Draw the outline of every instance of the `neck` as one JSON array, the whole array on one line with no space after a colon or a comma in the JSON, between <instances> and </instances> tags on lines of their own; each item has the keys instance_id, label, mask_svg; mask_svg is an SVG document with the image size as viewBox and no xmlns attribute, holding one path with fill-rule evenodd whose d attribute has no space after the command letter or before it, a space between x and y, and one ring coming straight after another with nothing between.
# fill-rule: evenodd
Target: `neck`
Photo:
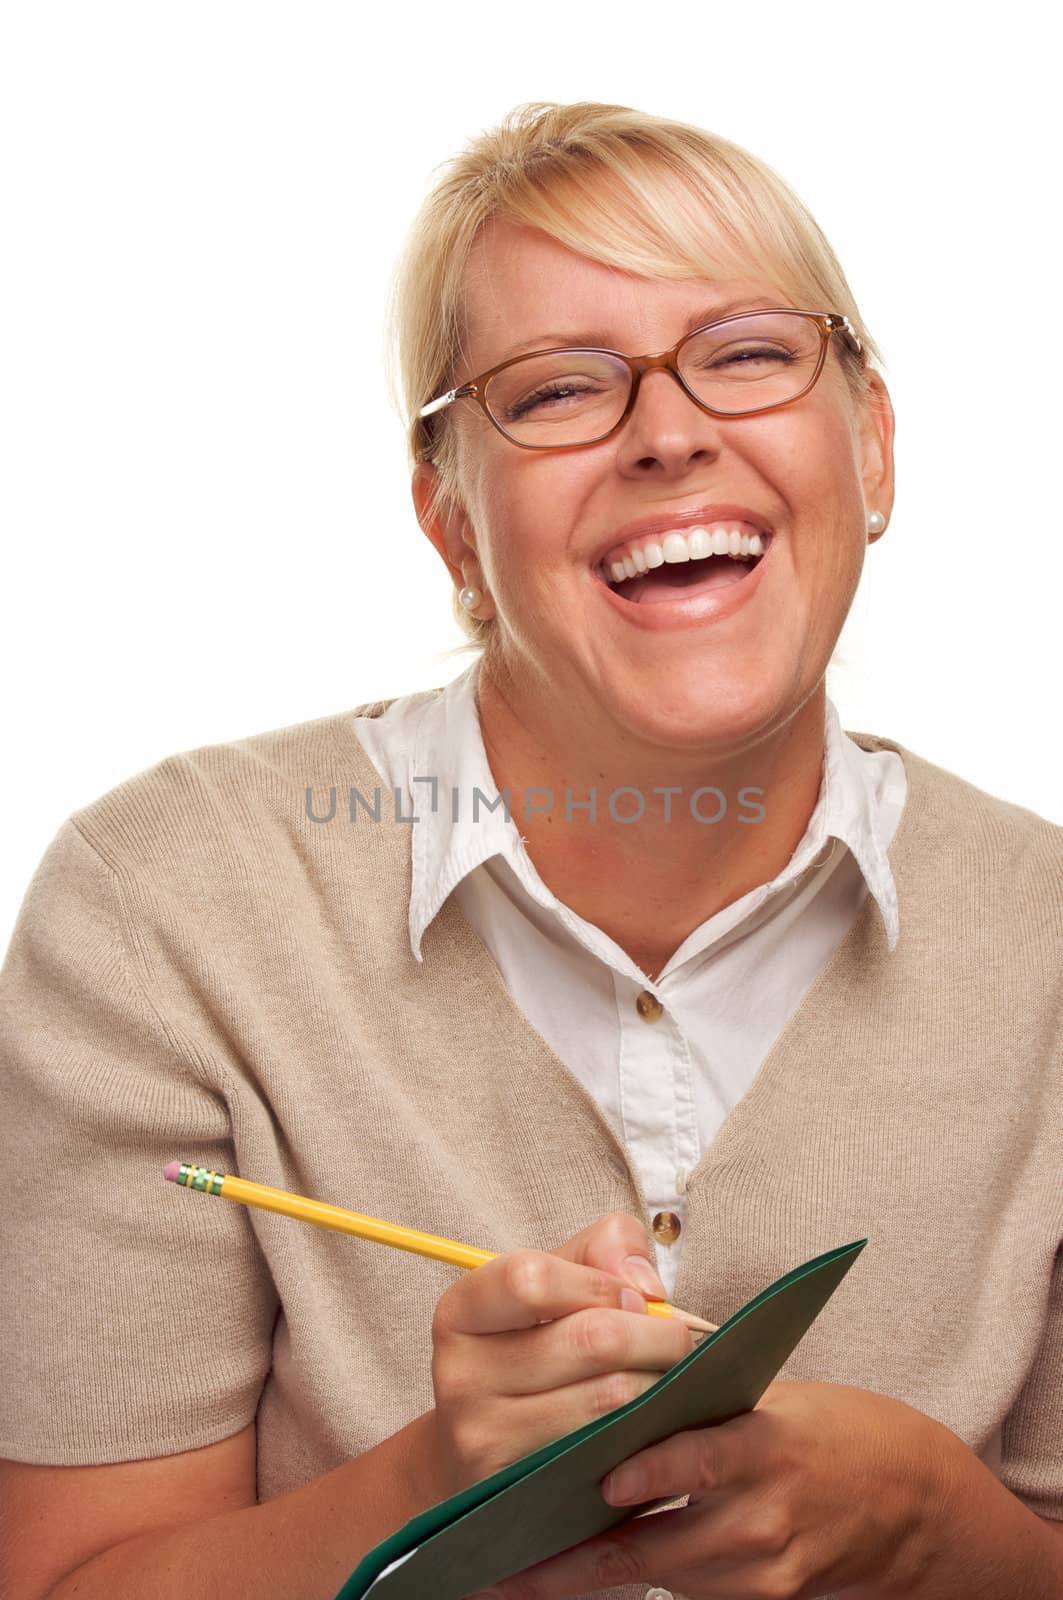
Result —
<instances>
[{"instance_id":1,"label":"neck","mask_svg":"<svg viewBox=\"0 0 1063 1600\"><path fill-rule=\"evenodd\" d=\"M825 687L823 680L790 721L755 743L720 752L589 745L584 728L566 728L563 716L533 697L527 707L517 685L489 670L485 659L477 679L480 723L491 773L499 790L509 789L512 816L541 879L563 904L611 937L652 980L688 936L707 919L783 871L804 833L820 792L824 743Z\"/></svg>"}]
</instances>

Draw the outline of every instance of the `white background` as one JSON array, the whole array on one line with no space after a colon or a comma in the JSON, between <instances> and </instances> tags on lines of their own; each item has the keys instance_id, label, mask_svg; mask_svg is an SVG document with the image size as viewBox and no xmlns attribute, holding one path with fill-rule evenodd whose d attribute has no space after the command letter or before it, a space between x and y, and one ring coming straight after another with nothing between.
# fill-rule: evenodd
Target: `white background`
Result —
<instances>
[{"instance_id":1,"label":"white background","mask_svg":"<svg viewBox=\"0 0 1063 1600\"><path fill-rule=\"evenodd\" d=\"M963 6L466 3L358 8L352 3L35 3L7 4L0 21L0 514L3 532L0 950L42 851L70 811L172 752L289 724L449 679L471 659L440 654L461 640L449 612L449 578L413 518L401 423L385 382L382 327L387 280L434 168L522 100L622 103L703 126L743 145L776 167L809 206L837 251L868 325L883 348L897 419L897 501L887 536L873 547L828 685L846 728L882 733L992 792L1063 823L1063 762L1058 754L1061 560L1057 62L1048 14L1027 3L975 11Z\"/></svg>"}]
</instances>

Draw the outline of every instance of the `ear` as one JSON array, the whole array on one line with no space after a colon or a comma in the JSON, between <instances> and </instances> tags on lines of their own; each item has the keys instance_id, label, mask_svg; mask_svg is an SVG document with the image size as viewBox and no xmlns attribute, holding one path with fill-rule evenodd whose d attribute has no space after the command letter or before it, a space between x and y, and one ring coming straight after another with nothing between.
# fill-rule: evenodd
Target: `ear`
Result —
<instances>
[{"instance_id":1,"label":"ear","mask_svg":"<svg viewBox=\"0 0 1063 1600\"><path fill-rule=\"evenodd\" d=\"M879 373L872 371L870 375L870 391L861 409L859 423L861 475L865 502L869 512L875 510L880 512L888 525L894 502L894 440L895 418L887 386ZM882 533L869 533L867 537L869 545L882 537Z\"/></svg>"},{"instance_id":2,"label":"ear","mask_svg":"<svg viewBox=\"0 0 1063 1600\"><path fill-rule=\"evenodd\" d=\"M474 565L478 575L479 565L470 521L464 508L432 503L439 486L440 474L432 463L419 463L415 469L411 481L411 491L418 521L423 531L443 561L453 581L460 587L466 582L466 576Z\"/></svg>"}]
</instances>

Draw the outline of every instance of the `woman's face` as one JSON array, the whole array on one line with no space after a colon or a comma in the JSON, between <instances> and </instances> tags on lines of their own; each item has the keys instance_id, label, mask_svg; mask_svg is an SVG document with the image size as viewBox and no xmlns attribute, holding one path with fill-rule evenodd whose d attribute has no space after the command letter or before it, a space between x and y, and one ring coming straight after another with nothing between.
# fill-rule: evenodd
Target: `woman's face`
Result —
<instances>
[{"instance_id":1,"label":"woman's face","mask_svg":"<svg viewBox=\"0 0 1063 1600\"><path fill-rule=\"evenodd\" d=\"M445 423L459 431L463 509L433 523L424 514L431 468L418 468L413 491L423 525L459 585L469 581L486 593L475 614L496 619L488 661L530 727L544 722L570 735L593 727L597 735L680 749L737 750L786 723L819 685L856 590L868 541L867 513L892 510L892 413L885 387L876 376L875 404L858 413L846 387L833 343L822 375L809 393L782 409L726 420L702 412L666 371L644 375L635 408L620 431L600 443L569 451L521 450L501 435L473 403L452 406ZM456 379L463 381L518 353L568 343L603 344L631 355L669 349L693 323L710 321L720 305L736 310L789 303L775 286L760 279L654 281L601 265L526 227L498 221L478 241L467 273L468 359ZM698 597L682 587L624 602L601 580L600 562L609 549L628 542L628 525L675 514L680 528L705 507L741 508L772 535L765 557L738 582ZM694 522L741 527L743 518L710 513ZM666 564L663 573L695 571Z\"/></svg>"}]
</instances>

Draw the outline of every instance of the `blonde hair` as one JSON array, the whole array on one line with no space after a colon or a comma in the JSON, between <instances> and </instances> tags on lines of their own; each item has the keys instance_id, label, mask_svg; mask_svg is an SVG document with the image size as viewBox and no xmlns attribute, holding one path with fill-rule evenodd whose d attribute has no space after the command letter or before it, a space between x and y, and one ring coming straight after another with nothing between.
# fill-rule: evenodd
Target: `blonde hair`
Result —
<instances>
[{"instance_id":1,"label":"blonde hair","mask_svg":"<svg viewBox=\"0 0 1063 1600\"><path fill-rule=\"evenodd\" d=\"M697 127L613 104L531 102L514 108L499 126L477 135L445 168L415 217L393 278L388 311L388 365L394 397L397 362L410 465L430 460L439 472L433 503L445 508L461 504L457 437L445 411L419 421L417 409L458 382L465 338L464 273L472 248L487 223L496 218L532 226L571 249L606 265L649 277L676 279L763 276L804 309L837 311L847 316L863 346L862 357L844 337L833 342L855 402L866 401L871 361L882 362L881 353L865 327L843 272L826 237L796 194L773 169L738 145ZM469 641L458 650L483 649L494 625L470 617L453 595L454 616Z\"/></svg>"}]
</instances>

